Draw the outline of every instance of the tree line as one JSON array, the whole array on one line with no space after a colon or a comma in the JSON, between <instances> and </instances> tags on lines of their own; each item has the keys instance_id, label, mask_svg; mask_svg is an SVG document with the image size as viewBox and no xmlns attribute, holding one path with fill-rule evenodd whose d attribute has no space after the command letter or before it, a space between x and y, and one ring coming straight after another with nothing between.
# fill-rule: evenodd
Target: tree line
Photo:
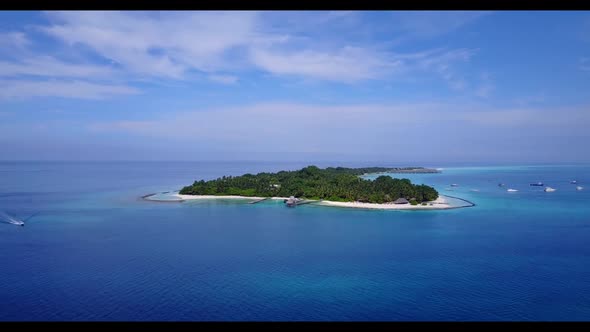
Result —
<instances>
[{"instance_id":1,"label":"tree line","mask_svg":"<svg viewBox=\"0 0 590 332\"><path fill-rule=\"evenodd\" d=\"M182 188L179 194L196 195L230 195L272 197L287 197L292 196L308 199L318 199L334 201L355 201L375 203L381 203L392 202L399 198L405 198L411 201L422 202L435 200L438 196L438 192L430 186L412 184L409 179L399 179L388 176L380 176L373 180L362 179L359 175L370 173L386 172L392 168L375 167L367 168L356 168L332 167L321 169L315 166L309 166L300 170L294 171L281 171L277 173L271 173L245 174L241 176L225 176L209 181L195 181L192 185Z\"/></svg>"}]
</instances>

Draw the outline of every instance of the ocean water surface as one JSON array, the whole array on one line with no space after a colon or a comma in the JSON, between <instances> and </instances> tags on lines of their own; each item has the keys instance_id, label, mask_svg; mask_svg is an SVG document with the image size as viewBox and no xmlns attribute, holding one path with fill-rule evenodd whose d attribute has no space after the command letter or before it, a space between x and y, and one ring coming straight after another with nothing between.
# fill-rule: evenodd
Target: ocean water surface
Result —
<instances>
[{"instance_id":1,"label":"ocean water surface","mask_svg":"<svg viewBox=\"0 0 590 332\"><path fill-rule=\"evenodd\" d=\"M150 202L140 199L141 195L178 189L198 179L305 167L310 163L230 162L0 162L0 212L22 219L32 216L23 228L4 221L0 223L1 321L69 320L145 320L154 321L253 320L258 321L335 320L590 320L590 165L459 166L423 165L444 168L441 174L405 174L400 177L434 186L440 193L473 201L476 207L435 211L375 211L305 205L290 209L277 200L252 205L239 201ZM371 164L315 163L319 166L408 166L391 163ZM528 184L540 181L558 190L549 194ZM573 180L586 189L577 192ZM507 192L508 187L520 190L513 193Z\"/></svg>"}]
</instances>

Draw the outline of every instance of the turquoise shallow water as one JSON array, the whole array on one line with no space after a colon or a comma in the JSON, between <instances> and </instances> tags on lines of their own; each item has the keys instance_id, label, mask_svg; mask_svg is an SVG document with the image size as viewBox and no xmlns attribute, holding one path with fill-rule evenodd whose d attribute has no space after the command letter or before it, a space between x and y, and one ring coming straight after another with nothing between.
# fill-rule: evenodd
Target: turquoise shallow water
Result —
<instances>
[{"instance_id":1,"label":"turquoise shallow water","mask_svg":"<svg viewBox=\"0 0 590 332\"><path fill-rule=\"evenodd\" d=\"M227 174L301 168L305 163L0 163L0 210L21 218L39 212L22 227L0 222L0 263L2 276L0 320L469 320L590 320L590 166L581 165L545 166L446 167L442 165L424 165L444 168L441 174L403 175L413 181L435 186L442 194L464 198L478 204L471 208L441 211L371 211L304 205L290 210L276 200L253 205L234 201L148 202L138 198L147 193L175 190L199 178L207 179ZM558 190L550 194L528 184L539 180ZM587 190L577 191L569 181L575 179ZM515 188L520 192L508 193L506 188ZM497 186L497 182L507 183L504 189Z\"/></svg>"}]
</instances>

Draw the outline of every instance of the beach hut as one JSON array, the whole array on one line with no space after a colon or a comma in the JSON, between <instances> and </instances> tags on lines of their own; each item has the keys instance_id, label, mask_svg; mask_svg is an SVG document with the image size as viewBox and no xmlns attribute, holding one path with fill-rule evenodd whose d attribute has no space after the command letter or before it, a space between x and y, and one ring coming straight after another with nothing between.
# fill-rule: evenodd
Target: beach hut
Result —
<instances>
[{"instance_id":1,"label":"beach hut","mask_svg":"<svg viewBox=\"0 0 590 332\"><path fill-rule=\"evenodd\" d=\"M403 198L399 198L392 203L397 204L407 204L410 202L407 199Z\"/></svg>"}]
</instances>

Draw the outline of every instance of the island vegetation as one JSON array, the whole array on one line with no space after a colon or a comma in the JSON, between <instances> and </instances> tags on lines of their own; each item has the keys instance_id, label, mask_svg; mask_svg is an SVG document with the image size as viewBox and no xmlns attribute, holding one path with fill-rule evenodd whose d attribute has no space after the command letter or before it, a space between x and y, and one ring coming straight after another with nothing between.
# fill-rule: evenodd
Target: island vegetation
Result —
<instances>
[{"instance_id":1,"label":"island vegetation","mask_svg":"<svg viewBox=\"0 0 590 332\"><path fill-rule=\"evenodd\" d=\"M438 192L430 186L412 184L409 179L399 179L383 175L379 176L374 180L363 179L359 175L387 172L392 168L375 167L367 168L354 168L332 167L321 169L315 166L309 166L300 170L294 171L281 171L277 173L270 173L246 174L239 176L226 176L208 181L201 180L181 189L179 194L186 195L229 195L253 197L286 197L293 196L299 198L346 202L386 203L395 201L399 198L405 198L413 204L436 200L438 196Z\"/></svg>"},{"instance_id":2,"label":"island vegetation","mask_svg":"<svg viewBox=\"0 0 590 332\"><path fill-rule=\"evenodd\" d=\"M403 173L414 174L435 173L441 173L441 171L437 169L428 168L420 167L404 167L400 168L394 168L388 171L388 173Z\"/></svg>"}]
</instances>

